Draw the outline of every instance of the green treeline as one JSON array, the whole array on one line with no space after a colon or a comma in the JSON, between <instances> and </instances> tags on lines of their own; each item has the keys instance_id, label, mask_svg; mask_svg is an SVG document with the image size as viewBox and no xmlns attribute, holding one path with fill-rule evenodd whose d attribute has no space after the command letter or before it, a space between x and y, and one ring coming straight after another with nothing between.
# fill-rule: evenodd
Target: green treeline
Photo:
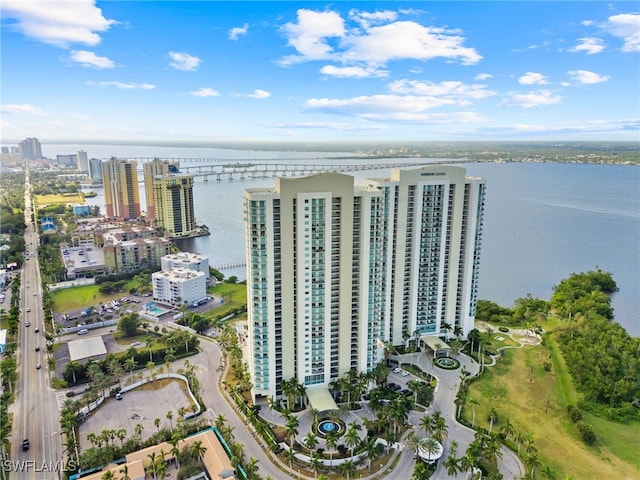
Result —
<instances>
[{"instance_id":1,"label":"green treeline","mask_svg":"<svg viewBox=\"0 0 640 480\"><path fill-rule=\"evenodd\" d=\"M559 344L578 391L583 395L582 406L586 409L599 413L612 420L640 418L640 338L632 338L619 324L610 321L613 317L609 293L618 290L609 272L597 271L573 275L555 287L551 302L552 308L557 312L564 323L557 329L556 336Z\"/></svg>"}]
</instances>

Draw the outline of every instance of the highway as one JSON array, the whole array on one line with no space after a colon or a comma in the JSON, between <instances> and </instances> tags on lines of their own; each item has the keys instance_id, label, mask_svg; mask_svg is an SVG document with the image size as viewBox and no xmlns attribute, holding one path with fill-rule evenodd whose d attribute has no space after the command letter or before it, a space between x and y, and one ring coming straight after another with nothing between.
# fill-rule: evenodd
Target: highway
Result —
<instances>
[{"instance_id":1,"label":"highway","mask_svg":"<svg viewBox=\"0 0 640 480\"><path fill-rule=\"evenodd\" d=\"M26 249L25 260L21 273L20 307L22 312L19 333L18 358L18 372L19 376L14 407L14 416L11 455L13 463L10 478L21 480L56 480L63 477L59 467L63 459L59 423L59 412L55 392L51 387L46 348L44 314L42 303L41 279L37 255L39 240L37 229L31 218L32 207L31 203L29 178L27 169L25 185L25 221L27 225L25 232ZM23 449L23 439L29 439L29 450Z\"/></svg>"}]
</instances>

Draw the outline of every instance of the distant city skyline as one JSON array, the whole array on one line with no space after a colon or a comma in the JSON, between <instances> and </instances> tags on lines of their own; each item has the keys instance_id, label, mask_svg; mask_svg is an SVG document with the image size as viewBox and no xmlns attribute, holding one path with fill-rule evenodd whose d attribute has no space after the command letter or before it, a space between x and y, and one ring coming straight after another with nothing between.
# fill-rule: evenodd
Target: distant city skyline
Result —
<instances>
[{"instance_id":1,"label":"distant city skyline","mask_svg":"<svg viewBox=\"0 0 640 480\"><path fill-rule=\"evenodd\" d=\"M147 141L338 141L587 140L635 141L639 139L640 12L637 2L563 1L505 2L322 2L110 1L4 0L0 6L2 53L2 103L0 107L1 144L10 145L35 136L43 143L75 139Z\"/></svg>"}]
</instances>

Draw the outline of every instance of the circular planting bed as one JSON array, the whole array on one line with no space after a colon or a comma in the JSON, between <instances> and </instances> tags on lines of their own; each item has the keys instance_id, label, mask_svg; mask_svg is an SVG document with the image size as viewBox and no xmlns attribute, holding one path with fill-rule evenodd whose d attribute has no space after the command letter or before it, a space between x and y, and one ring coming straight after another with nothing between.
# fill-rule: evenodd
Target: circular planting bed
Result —
<instances>
[{"instance_id":1,"label":"circular planting bed","mask_svg":"<svg viewBox=\"0 0 640 480\"><path fill-rule=\"evenodd\" d=\"M435 361L436 366L441 367L439 368L450 370L454 370L460 367L460 365L459 361L453 358L447 357L440 357L442 358L437 358Z\"/></svg>"}]
</instances>

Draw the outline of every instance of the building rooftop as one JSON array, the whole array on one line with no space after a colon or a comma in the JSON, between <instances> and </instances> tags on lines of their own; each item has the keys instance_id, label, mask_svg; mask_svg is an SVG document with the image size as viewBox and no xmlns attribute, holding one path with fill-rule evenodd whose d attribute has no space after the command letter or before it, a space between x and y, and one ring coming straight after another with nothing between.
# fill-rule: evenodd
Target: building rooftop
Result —
<instances>
[{"instance_id":1,"label":"building rooftop","mask_svg":"<svg viewBox=\"0 0 640 480\"><path fill-rule=\"evenodd\" d=\"M102 338L98 336L96 337L90 337L85 339L73 340L68 342L68 346L70 358L70 361L78 361L102 355L106 355L107 353L106 347Z\"/></svg>"}]
</instances>

